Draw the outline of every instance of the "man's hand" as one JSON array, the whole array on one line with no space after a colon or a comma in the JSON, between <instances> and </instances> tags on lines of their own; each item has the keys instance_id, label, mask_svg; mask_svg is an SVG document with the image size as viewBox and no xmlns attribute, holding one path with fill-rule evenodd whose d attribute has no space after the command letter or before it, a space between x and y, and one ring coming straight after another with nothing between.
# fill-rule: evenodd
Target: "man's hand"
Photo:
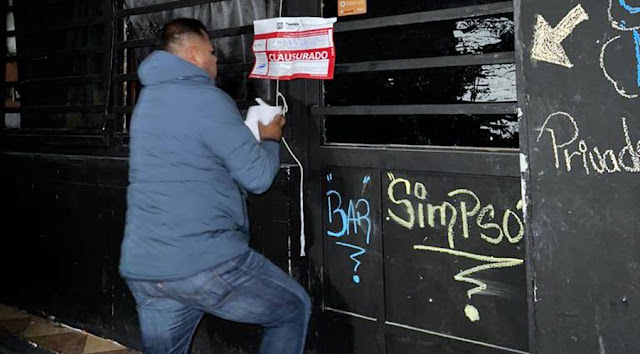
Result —
<instances>
[{"instance_id":1,"label":"man's hand","mask_svg":"<svg viewBox=\"0 0 640 354\"><path fill-rule=\"evenodd\" d=\"M258 127L261 140L271 140L280 141L282 137L282 129L286 123L285 118L281 115L276 115L272 122L267 125L264 125L260 122L258 122Z\"/></svg>"}]
</instances>

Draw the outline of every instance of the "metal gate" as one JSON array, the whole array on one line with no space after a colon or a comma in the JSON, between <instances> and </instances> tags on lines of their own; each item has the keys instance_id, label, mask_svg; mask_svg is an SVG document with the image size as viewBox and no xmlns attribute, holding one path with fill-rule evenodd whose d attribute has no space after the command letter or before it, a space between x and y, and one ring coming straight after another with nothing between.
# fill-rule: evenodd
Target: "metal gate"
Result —
<instances>
[{"instance_id":1,"label":"metal gate","mask_svg":"<svg viewBox=\"0 0 640 354\"><path fill-rule=\"evenodd\" d=\"M320 339L320 353L479 353L526 352L528 348L527 302L524 257L524 226L520 185L513 12L513 3L485 1L399 2L369 1L367 15L340 17L335 27L336 77L323 83L291 82L287 88L294 102L290 121L309 115L304 126L309 146L307 180L307 217L309 226L313 292L323 310L315 329ZM335 16L340 4L332 1L322 4L323 17ZM299 11L313 14L313 4Z\"/></svg>"}]
</instances>

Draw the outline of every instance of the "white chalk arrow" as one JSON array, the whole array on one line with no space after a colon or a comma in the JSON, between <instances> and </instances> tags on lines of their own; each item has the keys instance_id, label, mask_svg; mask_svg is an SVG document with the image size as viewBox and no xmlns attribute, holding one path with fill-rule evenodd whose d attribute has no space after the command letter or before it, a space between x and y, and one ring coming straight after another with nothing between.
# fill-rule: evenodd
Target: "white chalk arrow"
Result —
<instances>
[{"instance_id":1,"label":"white chalk arrow","mask_svg":"<svg viewBox=\"0 0 640 354\"><path fill-rule=\"evenodd\" d=\"M573 67L573 65L567 56L561 42L582 22L589 19L588 15L579 3L578 5L569 12L558 24L555 28L551 28L548 22L540 15L536 15L536 20L531 58L563 66L569 68Z\"/></svg>"}]
</instances>

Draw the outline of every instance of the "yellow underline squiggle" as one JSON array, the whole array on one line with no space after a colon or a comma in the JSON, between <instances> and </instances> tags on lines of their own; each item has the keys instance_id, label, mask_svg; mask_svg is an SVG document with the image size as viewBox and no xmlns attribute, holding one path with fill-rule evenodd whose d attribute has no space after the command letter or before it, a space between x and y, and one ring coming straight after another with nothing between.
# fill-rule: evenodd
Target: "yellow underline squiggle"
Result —
<instances>
[{"instance_id":1,"label":"yellow underline squiggle","mask_svg":"<svg viewBox=\"0 0 640 354\"><path fill-rule=\"evenodd\" d=\"M515 258L504 258L489 256L479 255L452 249L422 245L414 245L414 249L428 251L451 254L455 256L467 258L489 263L477 266L460 272L454 276L454 280L470 283L477 286L467 291L468 298L475 294L483 291L487 289L487 285L479 280L468 277L472 274L486 270L498 268L505 268L512 267L523 264L524 260Z\"/></svg>"}]
</instances>

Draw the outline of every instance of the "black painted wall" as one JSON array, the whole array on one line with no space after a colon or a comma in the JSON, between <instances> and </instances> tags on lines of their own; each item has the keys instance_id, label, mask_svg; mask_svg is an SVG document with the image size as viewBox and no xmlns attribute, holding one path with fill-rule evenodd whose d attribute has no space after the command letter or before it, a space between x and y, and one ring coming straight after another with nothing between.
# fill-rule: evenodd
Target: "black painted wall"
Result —
<instances>
[{"instance_id":1,"label":"black painted wall","mask_svg":"<svg viewBox=\"0 0 640 354\"><path fill-rule=\"evenodd\" d=\"M531 305L530 309L532 337L531 353L639 353L640 293L640 241L638 229L640 216L640 111L638 107L640 57L638 1L619 0L581 1L536 0L519 2L520 16L519 38L523 44L519 49L521 96L523 103L522 152L527 174L528 255ZM535 47L536 38L544 41L542 21L546 21L553 30L548 40L557 44ZM564 56L570 63L552 60Z\"/></svg>"},{"instance_id":2,"label":"black painted wall","mask_svg":"<svg viewBox=\"0 0 640 354\"><path fill-rule=\"evenodd\" d=\"M1 153L2 174L0 194L2 207L2 287L0 302L36 313L54 317L61 322L113 339L135 348L140 348L140 342L135 304L125 284L118 274L118 265L124 222L128 164L126 158L26 153ZM298 224L297 169L283 166L272 188L264 195L252 197L249 202L252 238L252 247L263 253L288 273L290 258L292 272L302 283L306 282L305 260L299 258ZM194 353L209 353L214 346L217 353L255 353L260 336L260 328L205 317L194 343ZM293 249L289 258L289 238Z\"/></svg>"}]
</instances>

